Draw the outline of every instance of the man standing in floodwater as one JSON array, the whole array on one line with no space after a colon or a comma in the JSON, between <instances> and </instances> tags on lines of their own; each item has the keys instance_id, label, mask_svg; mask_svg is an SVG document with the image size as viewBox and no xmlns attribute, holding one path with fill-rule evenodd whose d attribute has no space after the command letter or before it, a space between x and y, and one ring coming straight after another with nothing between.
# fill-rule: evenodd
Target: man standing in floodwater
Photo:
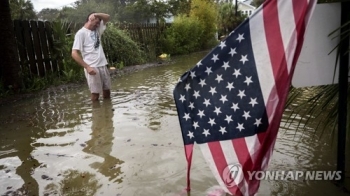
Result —
<instances>
[{"instance_id":1,"label":"man standing in floodwater","mask_svg":"<svg viewBox=\"0 0 350 196\"><path fill-rule=\"evenodd\" d=\"M84 68L85 75L87 80L88 86L91 93L91 101L98 101L101 93L103 93L103 98L108 99L110 98L110 94L111 82L110 74L107 66L108 64L101 43L101 36L106 28L106 23L109 21L110 17L108 14L102 13L92 13L88 15L88 16L83 27L76 33L72 49L72 58L80 65Z\"/></svg>"}]
</instances>

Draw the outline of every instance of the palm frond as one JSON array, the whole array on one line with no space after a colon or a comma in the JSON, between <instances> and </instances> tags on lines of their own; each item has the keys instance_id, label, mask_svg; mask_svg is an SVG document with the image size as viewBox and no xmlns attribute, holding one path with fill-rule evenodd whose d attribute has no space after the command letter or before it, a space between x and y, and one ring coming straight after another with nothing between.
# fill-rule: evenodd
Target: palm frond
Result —
<instances>
[{"instance_id":1,"label":"palm frond","mask_svg":"<svg viewBox=\"0 0 350 196\"><path fill-rule=\"evenodd\" d=\"M338 85L337 84L333 85L327 85L314 87L302 88L293 88L290 90L289 95L286 106L285 115L285 120L284 127L289 129L292 125L296 133L302 131L311 129L314 131L314 135L318 134L321 138L323 136L326 130L330 131L332 133L336 130L338 122L337 123L338 111ZM348 90L350 94L350 87Z\"/></svg>"},{"instance_id":2,"label":"palm frond","mask_svg":"<svg viewBox=\"0 0 350 196\"><path fill-rule=\"evenodd\" d=\"M285 128L293 126L296 132L304 131L310 128L314 130L314 134L322 137L326 132L334 137L337 129L338 121L338 115L339 105L338 100L339 88L338 84L327 85L301 88L291 88L289 94L284 113L286 119ZM334 68L333 78L335 78L340 56L345 55L349 53L350 49L347 50L344 54L340 54L339 47L350 37L350 21L346 21L344 24L337 28L328 35L332 39L339 38L339 43L328 53L336 52L337 59L336 57ZM350 109L350 95L348 98L348 109ZM348 86L348 94L350 94L350 89Z\"/></svg>"}]
</instances>

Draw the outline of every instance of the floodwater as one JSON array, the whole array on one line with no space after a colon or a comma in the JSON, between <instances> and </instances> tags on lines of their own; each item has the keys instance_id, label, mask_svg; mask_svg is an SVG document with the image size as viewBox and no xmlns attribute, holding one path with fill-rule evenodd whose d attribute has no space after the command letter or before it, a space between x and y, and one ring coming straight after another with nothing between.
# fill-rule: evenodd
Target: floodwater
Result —
<instances>
[{"instance_id":1,"label":"floodwater","mask_svg":"<svg viewBox=\"0 0 350 196\"><path fill-rule=\"evenodd\" d=\"M205 53L198 53L175 58L175 64L149 68L136 72L113 78L112 97L111 101L102 101L98 104L91 104L86 85L49 90L39 94L33 98L16 102L10 105L0 106L0 195L64 195L87 196L91 195L112 196L120 195L125 196L175 196L181 194L186 185L186 163L181 133L172 94L175 85L182 74L204 57ZM335 170L336 152L327 134L322 141L312 135L313 130L296 133L292 126L289 130L281 127L269 170ZM335 185L328 181L270 181L262 180L259 195L265 196L274 195L333 195L340 196L345 195ZM208 188L217 185L216 181L203 158L199 149L195 147L191 173L191 195L202 196Z\"/></svg>"}]
</instances>

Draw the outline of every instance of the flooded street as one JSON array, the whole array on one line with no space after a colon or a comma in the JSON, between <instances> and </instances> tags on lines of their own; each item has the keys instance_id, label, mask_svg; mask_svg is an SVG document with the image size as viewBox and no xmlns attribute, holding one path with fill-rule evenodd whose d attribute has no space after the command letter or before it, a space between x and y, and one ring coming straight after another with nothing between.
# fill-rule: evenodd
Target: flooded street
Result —
<instances>
[{"instance_id":1,"label":"flooded street","mask_svg":"<svg viewBox=\"0 0 350 196\"><path fill-rule=\"evenodd\" d=\"M101 101L97 104L92 104L89 99L89 92L86 85L71 87L65 87L40 93L37 97L24 100L0 107L0 195L65 195L88 196L92 195L109 196L174 196L179 195L186 186L186 171L187 167L180 128L172 93L175 85L182 74L196 64L207 53L198 53L175 58L175 64L153 67L113 78L111 101ZM292 129L280 129L269 170L336 170L336 145L331 143L331 137L325 133L322 140L317 140L313 135L313 131L296 132ZM346 196L334 185L328 181L262 181L258 196L283 195L306 195L310 196L327 195ZM217 183L203 158L199 148L194 148L191 176L192 196L204 196L206 190Z\"/></svg>"}]
</instances>

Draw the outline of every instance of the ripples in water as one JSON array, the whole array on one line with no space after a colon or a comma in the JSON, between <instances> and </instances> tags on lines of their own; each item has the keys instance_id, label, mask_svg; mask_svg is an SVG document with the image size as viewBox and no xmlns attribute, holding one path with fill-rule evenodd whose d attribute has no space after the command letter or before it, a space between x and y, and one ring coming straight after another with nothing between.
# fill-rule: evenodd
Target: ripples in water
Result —
<instances>
[{"instance_id":1,"label":"ripples in water","mask_svg":"<svg viewBox=\"0 0 350 196\"><path fill-rule=\"evenodd\" d=\"M91 104L86 87L63 88L48 91L33 99L17 103L8 108L1 108L3 113L9 116L0 116L0 121L4 125L0 133L0 194L25 191L35 195L138 195L166 195L173 196L181 193L186 185L186 164L181 132L172 93L174 86L184 71L196 63L200 56L195 59L181 59L174 65L152 68L113 79L112 97L110 101L100 101L100 104ZM321 139L313 134L313 127L307 127L304 132L294 130L298 124L291 123L284 115L269 170L330 170L335 168L334 149L330 145L328 136ZM335 195L342 195L331 183L315 181L262 181L259 195L327 195L331 193ZM195 145L191 174L192 195L203 195L208 188L217 184L198 147ZM303 117L295 115L295 120Z\"/></svg>"}]
</instances>

